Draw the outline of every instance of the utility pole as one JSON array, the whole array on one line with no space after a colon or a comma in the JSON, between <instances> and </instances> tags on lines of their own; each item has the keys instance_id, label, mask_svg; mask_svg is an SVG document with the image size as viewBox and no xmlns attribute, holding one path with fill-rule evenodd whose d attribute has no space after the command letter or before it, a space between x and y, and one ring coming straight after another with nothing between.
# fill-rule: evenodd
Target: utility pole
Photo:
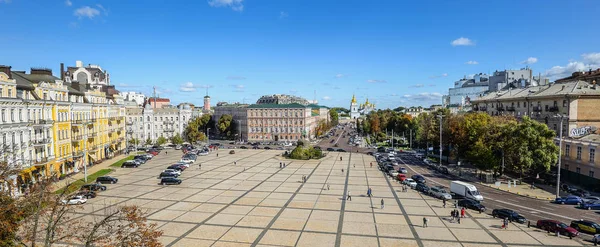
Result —
<instances>
[{"instance_id":1,"label":"utility pole","mask_svg":"<svg viewBox=\"0 0 600 247\"><path fill-rule=\"evenodd\" d=\"M392 128L392 139L391 140L392 150L394 150L394 142L393 144L394 138L394 131Z\"/></svg>"},{"instance_id":2,"label":"utility pole","mask_svg":"<svg viewBox=\"0 0 600 247\"><path fill-rule=\"evenodd\" d=\"M560 115L557 116L560 117L560 124L559 143L559 151L557 169L557 177L556 194L556 198L560 197L560 187L561 167L562 152L563 134L563 122L564 118L568 118L568 116Z\"/></svg>"},{"instance_id":3,"label":"utility pole","mask_svg":"<svg viewBox=\"0 0 600 247\"><path fill-rule=\"evenodd\" d=\"M410 149L412 149L412 129L410 129L410 134L409 141Z\"/></svg>"},{"instance_id":4,"label":"utility pole","mask_svg":"<svg viewBox=\"0 0 600 247\"><path fill-rule=\"evenodd\" d=\"M440 120L440 125L439 129L440 133L440 142L439 159L439 164L441 167L442 163L442 149L443 145L442 138L442 122L444 115L438 115L438 116Z\"/></svg>"}]
</instances>

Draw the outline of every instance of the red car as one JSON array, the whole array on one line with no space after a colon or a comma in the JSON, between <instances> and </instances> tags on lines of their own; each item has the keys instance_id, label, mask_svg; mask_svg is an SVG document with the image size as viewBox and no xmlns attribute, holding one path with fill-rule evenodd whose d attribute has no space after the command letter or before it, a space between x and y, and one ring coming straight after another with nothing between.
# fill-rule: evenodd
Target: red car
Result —
<instances>
[{"instance_id":1,"label":"red car","mask_svg":"<svg viewBox=\"0 0 600 247\"><path fill-rule=\"evenodd\" d=\"M398 174L397 177L398 180L402 182L403 181L407 178L405 174Z\"/></svg>"},{"instance_id":2,"label":"red car","mask_svg":"<svg viewBox=\"0 0 600 247\"><path fill-rule=\"evenodd\" d=\"M561 235L568 236L570 239L579 235L579 232L575 229L559 221L553 220L538 220L536 226L537 224L537 227L543 230L554 233L558 231Z\"/></svg>"},{"instance_id":3,"label":"red car","mask_svg":"<svg viewBox=\"0 0 600 247\"><path fill-rule=\"evenodd\" d=\"M156 151L150 151L147 153L154 155L152 156L157 156L158 154L158 152Z\"/></svg>"}]
</instances>

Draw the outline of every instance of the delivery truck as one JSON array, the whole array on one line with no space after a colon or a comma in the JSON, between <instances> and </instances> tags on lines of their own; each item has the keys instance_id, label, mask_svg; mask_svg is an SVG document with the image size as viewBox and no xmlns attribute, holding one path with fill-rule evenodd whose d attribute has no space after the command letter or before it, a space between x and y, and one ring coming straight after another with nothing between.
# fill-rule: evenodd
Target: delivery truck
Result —
<instances>
[{"instance_id":1,"label":"delivery truck","mask_svg":"<svg viewBox=\"0 0 600 247\"><path fill-rule=\"evenodd\" d=\"M459 181L451 181L450 188L451 193L460 197L463 197L468 199L472 199L478 201L483 201L483 196L482 196L474 185L465 182Z\"/></svg>"}]
</instances>

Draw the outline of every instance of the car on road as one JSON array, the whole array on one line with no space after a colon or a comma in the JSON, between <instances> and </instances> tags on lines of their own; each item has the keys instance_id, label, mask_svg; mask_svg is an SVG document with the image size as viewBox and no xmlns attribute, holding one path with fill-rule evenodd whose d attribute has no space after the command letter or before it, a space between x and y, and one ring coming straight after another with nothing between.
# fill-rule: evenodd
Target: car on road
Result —
<instances>
[{"instance_id":1,"label":"car on road","mask_svg":"<svg viewBox=\"0 0 600 247\"><path fill-rule=\"evenodd\" d=\"M417 182L410 178L406 178L403 182L402 180L402 183L407 185L414 189L416 187L417 183Z\"/></svg>"},{"instance_id":2,"label":"car on road","mask_svg":"<svg viewBox=\"0 0 600 247\"><path fill-rule=\"evenodd\" d=\"M451 194L445 190L446 189L442 186L434 186L430 188L430 192L429 192L431 196L441 199L451 200L452 198Z\"/></svg>"},{"instance_id":3,"label":"car on road","mask_svg":"<svg viewBox=\"0 0 600 247\"><path fill-rule=\"evenodd\" d=\"M165 172L173 173L177 174L179 177L181 174L181 170L171 169L166 169L162 171Z\"/></svg>"},{"instance_id":4,"label":"car on road","mask_svg":"<svg viewBox=\"0 0 600 247\"><path fill-rule=\"evenodd\" d=\"M399 172L403 174L407 174L408 172L406 168L404 167L400 167L399 170Z\"/></svg>"},{"instance_id":5,"label":"car on road","mask_svg":"<svg viewBox=\"0 0 600 247\"><path fill-rule=\"evenodd\" d=\"M137 165L145 164L146 162L146 160L137 158L132 160L135 161L137 163L139 164Z\"/></svg>"},{"instance_id":6,"label":"car on road","mask_svg":"<svg viewBox=\"0 0 600 247\"><path fill-rule=\"evenodd\" d=\"M595 210L600 209L600 200L598 201L591 201L583 202L580 204L580 208L590 210L594 209Z\"/></svg>"},{"instance_id":7,"label":"car on road","mask_svg":"<svg viewBox=\"0 0 600 247\"><path fill-rule=\"evenodd\" d=\"M410 177L418 183L424 183L422 184L426 183L426 181L424 177L420 175L414 175Z\"/></svg>"},{"instance_id":8,"label":"car on road","mask_svg":"<svg viewBox=\"0 0 600 247\"><path fill-rule=\"evenodd\" d=\"M177 145L176 147L175 145L175 150L181 150L182 148L182 146L181 145Z\"/></svg>"},{"instance_id":9,"label":"car on road","mask_svg":"<svg viewBox=\"0 0 600 247\"><path fill-rule=\"evenodd\" d=\"M571 222L570 226L578 231L594 235L595 234L600 234L600 224L591 221L585 220L576 220Z\"/></svg>"},{"instance_id":10,"label":"car on road","mask_svg":"<svg viewBox=\"0 0 600 247\"><path fill-rule=\"evenodd\" d=\"M516 212L512 210L508 209L494 209L492 212L492 216L495 218L507 219L512 222L517 222L523 224L526 222L526 218L520 215Z\"/></svg>"},{"instance_id":11,"label":"car on road","mask_svg":"<svg viewBox=\"0 0 600 247\"><path fill-rule=\"evenodd\" d=\"M589 196L582 198L582 199L584 203L586 202L599 201L600 201L600 197L596 196Z\"/></svg>"},{"instance_id":12,"label":"car on road","mask_svg":"<svg viewBox=\"0 0 600 247\"><path fill-rule=\"evenodd\" d=\"M485 206L484 206L477 201L472 199L463 199L458 201L458 206L460 207L464 207L468 209L477 210L475 211L483 212L486 210Z\"/></svg>"},{"instance_id":13,"label":"car on road","mask_svg":"<svg viewBox=\"0 0 600 247\"><path fill-rule=\"evenodd\" d=\"M345 150L340 148L340 149L335 150L338 152L347 152Z\"/></svg>"},{"instance_id":14,"label":"car on road","mask_svg":"<svg viewBox=\"0 0 600 247\"><path fill-rule=\"evenodd\" d=\"M86 184L81 187L80 190L100 191L104 191L108 188L107 187L98 183L93 183L91 184Z\"/></svg>"},{"instance_id":15,"label":"car on road","mask_svg":"<svg viewBox=\"0 0 600 247\"><path fill-rule=\"evenodd\" d=\"M429 194L430 192L430 188L426 185L422 183L418 183L415 187L416 190L421 192L425 194Z\"/></svg>"},{"instance_id":16,"label":"car on road","mask_svg":"<svg viewBox=\"0 0 600 247\"><path fill-rule=\"evenodd\" d=\"M62 203L68 205L78 205L83 204L87 202L87 200L85 197L81 196L73 196L65 200L62 200Z\"/></svg>"},{"instance_id":17,"label":"car on road","mask_svg":"<svg viewBox=\"0 0 600 247\"><path fill-rule=\"evenodd\" d=\"M556 198L554 202L558 204L562 204L577 205L582 203L584 201L580 198L582 197L574 196L568 196L564 197Z\"/></svg>"},{"instance_id":18,"label":"car on road","mask_svg":"<svg viewBox=\"0 0 600 247\"><path fill-rule=\"evenodd\" d=\"M139 163L135 161L131 160L123 162L121 166L122 168L126 168L130 167L135 168L139 167Z\"/></svg>"},{"instance_id":19,"label":"car on road","mask_svg":"<svg viewBox=\"0 0 600 247\"><path fill-rule=\"evenodd\" d=\"M118 182L118 179L114 177L108 176L101 176L97 178L96 179L96 183L107 183L114 184Z\"/></svg>"},{"instance_id":20,"label":"car on road","mask_svg":"<svg viewBox=\"0 0 600 247\"><path fill-rule=\"evenodd\" d=\"M271 148L267 146L265 146L264 149L266 150L270 150Z\"/></svg>"},{"instance_id":21,"label":"car on road","mask_svg":"<svg viewBox=\"0 0 600 247\"><path fill-rule=\"evenodd\" d=\"M160 184L164 185L181 184L182 182L182 180L174 177L163 177L165 178L161 178L161 180Z\"/></svg>"},{"instance_id":22,"label":"car on road","mask_svg":"<svg viewBox=\"0 0 600 247\"><path fill-rule=\"evenodd\" d=\"M194 160L190 157L182 157L182 159L180 161L181 163L190 164L194 163Z\"/></svg>"},{"instance_id":23,"label":"car on road","mask_svg":"<svg viewBox=\"0 0 600 247\"><path fill-rule=\"evenodd\" d=\"M169 172L161 172L158 177L159 178L171 177L175 177L175 178L179 176L177 173Z\"/></svg>"},{"instance_id":24,"label":"car on road","mask_svg":"<svg viewBox=\"0 0 600 247\"><path fill-rule=\"evenodd\" d=\"M581 189L576 189L576 190L571 192L571 195L582 197L582 198L587 197L591 195L590 193Z\"/></svg>"},{"instance_id":25,"label":"car on road","mask_svg":"<svg viewBox=\"0 0 600 247\"><path fill-rule=\"evenodd\" d=\"M168 166L167 169L172 169L182 171L184 171L187 167L181 164L175 164Z\"/></svg>"},{"instance_id":26,"label":"car on road","mask_svg":"<svg viewBox=\"0 0 600 247\"><path fill-rule=\"evenodd\" d=\"M579 232L575 229L559 221L542 219L543 220L538 220L536 224L537 227L548 232L553 232L551 233L557 232L562 235L570 237L570 238L575 237L579 235Z\"/></svg>"},{"instance_id":27,"label":"car on road","mask_svg":"<svg viewBox=\"0 0 600 247\"><path fill-rule=\"evenodd\" d=\"M402 182L403 181L407 178L405 174L398 174L396 178L400 181Z\"/></svg>"},{"instance_id":28,"label":"car on road","mask_svg":"<svg viewBox=\"0 0 600 247\"><path fill-rule=\"evenodd\" d=\"M247 147L245 146L240 146L240 149L247 149Z\"/></svg>"},{"instance_id":29,"label":"car on road","mask_svg":"<svg viewBox=\"0 0 600 247\"><path fill-rule=\"evenodd\" d=\"M76 193L75 192L74 196L82 196L87 199L94 198L97 196L96 192L92 191L81 191Z\"/></svg>"}]
</instances>

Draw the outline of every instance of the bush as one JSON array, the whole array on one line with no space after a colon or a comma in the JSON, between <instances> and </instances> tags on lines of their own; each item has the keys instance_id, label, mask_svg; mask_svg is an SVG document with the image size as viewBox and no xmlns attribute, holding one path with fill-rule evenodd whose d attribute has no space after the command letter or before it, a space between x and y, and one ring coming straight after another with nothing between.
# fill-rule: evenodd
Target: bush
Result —
<instances>
[{"instance_id":1,"label":"bush","mask_svg":"<svg viewBox=\"0 0 600 247\"><path fill-rule=\"evenodd\" d=\"M323 153L320 149L316 149L311 147L298 146L293 150L292 150L288 157L292 159L306 160L313 159L319 159L323 157Z\"/></svg>"}]
</instances>

